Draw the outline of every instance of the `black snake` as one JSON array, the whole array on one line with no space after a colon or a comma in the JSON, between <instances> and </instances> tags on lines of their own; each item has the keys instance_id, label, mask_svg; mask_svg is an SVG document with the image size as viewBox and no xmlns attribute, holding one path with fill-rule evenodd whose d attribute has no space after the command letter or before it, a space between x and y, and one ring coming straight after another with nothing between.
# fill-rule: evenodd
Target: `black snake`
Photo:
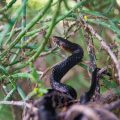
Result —
<instances>
[{"instance_id":1,"label":"black snake","mask_svg":"<svg viewBox=\"0 0 120 120\"><path fill-rule=\"evenodd\" d=\"M34 119L35 115L34 113L29 113L29 117L28 118L24 117L23 120L30 120L31 117L34 120L58 120L57 117L56 110L54 110L58 107L66 105L71 101L76 99L77 98L77 94L75 90L75 89L68 85L64 84L60 82L62 78L70 69L81 61L83 57L84 52L80 45L71 42L65 39L60 37L54 36L53 38L53 42L59 47L62 49L64 49L72 53L72 55L68 57L64 60L58 64L54 67L53 68L50 78L50 81L52 89L48 90L48 93L44 95L42 99L35 102L33 106L37 107L38 109L38 118L36 119ZM96 85L97 70L96 68L92 75L92 80L90 88L85 94L81 96L80 101L80 103L84 103L82 104L89 102L91 98L94 93ZM24 115L25 117L27 113L26 110Z\"/></svg>"},{"instance_id":2,"label":"black snake","mask_svg":"<svg viewBox=\"0 0 120 120\"><path fill-rule=\"evenodd\" d=\"M80 45L79 45L75 43L73 43L65 39L60 37L55 36L53 37L53 41L56 45L57 43L57 46L68 51L72 53L72 55L68 57L59 64L54 67L52 71L52 73L50 77L50 82L53 89L59 91L68 95L72 97L70 98L76 99L77 95L75 90L70 86L60 83L60 81L65 74L74 66L80 62L83 56L83 50Z\"/></svg>"}]
</instances>

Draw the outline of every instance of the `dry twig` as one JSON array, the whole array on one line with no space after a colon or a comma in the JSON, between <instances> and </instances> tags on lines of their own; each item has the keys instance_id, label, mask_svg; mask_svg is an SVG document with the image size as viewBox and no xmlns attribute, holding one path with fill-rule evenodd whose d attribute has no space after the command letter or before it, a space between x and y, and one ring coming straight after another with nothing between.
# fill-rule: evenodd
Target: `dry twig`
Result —
<instances>
[{"instance_id":1,"label":"dry twig","mask_svg":"<svg viewBox=\"0 0 120 120\"><path fill-rule=\"evenodd\" d=\"M104 49L110 56L114 64L115 64L118 75L118 82L120 85L120 63L117 59L117 58L113 52L110 48L102 37L95 31L91 25L87 24L83 17L81 17L81 21L83 25L84 28L87 28L88 31L100 41L101 45Z\"/></svg>"}]
</instances>

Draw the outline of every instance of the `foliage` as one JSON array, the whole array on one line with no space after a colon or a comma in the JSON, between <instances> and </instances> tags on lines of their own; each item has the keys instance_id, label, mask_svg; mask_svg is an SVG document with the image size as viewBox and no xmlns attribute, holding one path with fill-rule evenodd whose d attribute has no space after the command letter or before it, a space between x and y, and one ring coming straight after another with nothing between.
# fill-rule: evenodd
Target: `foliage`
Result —
<instances>
[{"instance_id":1,"label":"foliage","mask_svg":"<svg viewBox=\"0 0 120 120\"><path fill-rule=\"evenodd\" d=\"M90 78L88 73L91 72L89 68L90 57L88 52L86 49L88 45L85 40L84 35L86 31L81 27L80 22L80 17L83 16L84 20L90 25L94 27L100 36L102 36L110 47L119 60L120 50L119 52L120 36L120 20L119 5L119 1L111 0L83 0L80 2L76 2L76 0L49 0L43 1L39 0L22 0L18 2L17 0L5 0L0 3L0 72L1 100L15 100L16 93L18 97L19 96L17 100L24 100L29 99L35 95L40 96L47 92L46 86L48 85L48 81L44 82L45 77L41 77L42 75L46 76L46 79L50 79L49 78L48 74L46 74L45 69L51 70L49 68L57 62L63 60L60 58L67 54L65 54L57 49L51 50L51 44L50 38L54 35L56 35L68 38L72 41L82 45L85 52L83 62L78 65L82 67L77 67L74 72L72 70L73 75L71 76L71 72L62 80L75 87L79 95L81 90L82 92L88 88ZM116 76L117 72L113 63L110 56L103 50L101 50L101 46L99 41L93 36L94 45L96 60L96 65L101 68L105 67L109 69L110 74L112 74L111 79L103 77L101 82L103 85L101 92L117 87L119 85L116 83L117 79ZM6 110L10 115L12 120L12 116L10 110L7 108L4 113L0 116L0 120L5 119L9 119L5 115L3 119L3 114L6 114Z\"/></svg>"}]
</instances>

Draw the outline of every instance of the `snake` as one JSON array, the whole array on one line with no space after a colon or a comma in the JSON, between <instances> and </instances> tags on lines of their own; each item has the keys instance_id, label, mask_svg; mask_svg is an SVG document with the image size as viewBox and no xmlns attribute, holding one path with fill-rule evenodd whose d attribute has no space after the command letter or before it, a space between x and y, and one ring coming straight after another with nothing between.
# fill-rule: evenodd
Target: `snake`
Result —
<instances>
[{"instance_id":1,"label":"snake","mask_svg":"<svg viewBox=\"0 0 120 120\"><path fill-rule=\"evenodd\" d=\"M94 94L98 83L98 72L100 69L96 67L92 73L91 77L92 75L91 84L89 90L80 96L80 104L85 104L89 102Z\"/></svg>"},{"instance_id":2,"label":"snake","mask_svg":"<svg viewBox=\"0 0 120 120\"><path fill-rule=\"evenodd\" d=\"M82 47L79 45L61 37L55 36L54 35L52 39L54 44L56 44L59 48L67 51L71 53L73 55L71 55L55 66L53 68L50 78L50 82L52 89L57 90L55 91L60 91L62 93L66 94L66 95L71 97L71 99L76 99L77 95L76 91L75 90L75 89L68 85L61 83L61 80L64 75L73 67L79 63L82 59L84 54Z\"/></svg>"},{"instance_id":3,"label":"snake","mask_svg":"<svg viewBox=\"0 0 120 120\"><path fill-rule=\"evenodd\" d=\"M29 120L32 118L33 120L58 120L57 115L56 108L58 108L65 105L66 103L66 105L77 98L77 94L75 89L69 85L60 82L62 78L69 70L80 62L81 62L84 54L84 52L81 46L68 40L61 37L55 36L53 36L52 41L53 39L53 43L57 45L60 49L63 49L71 53L71 55L53 67L50 77L50 79L51 89L48 89L48 92L39 100L34 102L33 105L33 106L38 108L38 112L36 113L35 113L30 110L25 110L23 120ZM97 72L99 70L95 69L92 74L92 78L91 85L88 91L83 94L80 98L80 103L83 104L89 102L94 93L94 92L96 88ZM36 119L36 114L38 118ZM28 116L27 118L25 117Z\"/></svg>"},{"instance_id":4,"label":"snake","mask_svg":"<svg viewBox=\"0 0 120 120\"><path fill-rule=\"evenodd\" d=\"M72 99L76 99L77 95L75 89L68 85L64 84L60 82L62 78L69 70L80 62L81 62L82 59L84 54L83 48L79 45L75 43L71 42L66 39L62 38L63 37L54 36L53 39L54 44L56 44L60 49L64 49L66 51L70 52L72 55L68 57L54 67L53 68L52 73L50 77L50 81L52 88L53 89L62 93L66 94L66 95L71 97ZM87 92L84 93L84 94L80 96L80 104L84 104L88 103L94 94L94 92L95 92L98 80L97 80L98 78L97 74L100 69L96 67L93 71L91 76L92 76L91 80L91 84L90 87Z\"/></svg>"}]
</instances>

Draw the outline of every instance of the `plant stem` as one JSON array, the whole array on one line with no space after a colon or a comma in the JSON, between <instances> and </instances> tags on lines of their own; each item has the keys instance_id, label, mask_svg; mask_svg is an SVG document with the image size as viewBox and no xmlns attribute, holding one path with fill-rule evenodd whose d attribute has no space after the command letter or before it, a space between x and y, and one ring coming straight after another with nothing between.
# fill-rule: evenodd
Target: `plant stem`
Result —
<instances>
[{"instance_id":1,"label":"plant stem","mask_svg":"<svg viewBox=\"0 0 120 120\"><path fill-rule=\"evenodd\" d=\"M36 17L32 19L32 20L26 27L23 31L21 31L14 41L9 45L9 48L8 48L4 51L3 52L0 56L0 58L1 58L7 54L8 52L9 51L18 43L28 30L30 30L36 23L37 22L42 18L47 11L51 5L53 0L49 0L49 1L43 10L38 13Z\"/></svg>"},{"instance_id":2,"label":"plant stem","mask_svg":"<svg viewBox=\"0 0 120 120\"><path fill-rule=\"evenodd\" d=\"M10 0L12 1L8 3L4 8L0 9L0 13L4 13L3 12L8 10L8 9L12 7L12 5L17 1L15 0Z\"/></svg>"}]
</instances>

